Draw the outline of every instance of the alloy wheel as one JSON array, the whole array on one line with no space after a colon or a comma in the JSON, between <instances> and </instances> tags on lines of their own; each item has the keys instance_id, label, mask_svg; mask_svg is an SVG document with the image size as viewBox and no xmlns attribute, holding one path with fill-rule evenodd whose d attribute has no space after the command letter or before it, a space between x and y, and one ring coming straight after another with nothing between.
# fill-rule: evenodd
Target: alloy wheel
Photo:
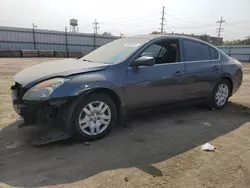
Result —
<instances>
[{"instance_id":1,"label":"alloy wheel","mask_svg":"<svg viewBox=\"0 0 250 188\"><path fill-rule=\"evenodd\" d=\"M215 100L217 105L221 107L222 106L226 103L229 95L229 89L227 85L225 84L220 84L217 89L216 93L215 94Z\"/></svg>"}]
</instances>

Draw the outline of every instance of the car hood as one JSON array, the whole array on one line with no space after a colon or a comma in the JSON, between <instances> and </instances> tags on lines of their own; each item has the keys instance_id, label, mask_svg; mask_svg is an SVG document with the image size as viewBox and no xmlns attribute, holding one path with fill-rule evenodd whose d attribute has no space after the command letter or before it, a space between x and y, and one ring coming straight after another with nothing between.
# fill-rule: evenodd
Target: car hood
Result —
<instances>
[{"instance_id":1,"label":"car hood","mask_svg":"<svg viewBox=\"0 0 250 188\"><path fill-rule=\"evenodd\" d=\"M42 63L35 65L23 70L15 75L14 77L14 81L20 83L23 87L27 87L43 80L53 77L64 77L69 76L75 74L90 72L94 71L103 70L109 66L108 64L99 63L82 61L83 60L69 59L66 59L62 60L58 60Z\"/></svg>"}]
</instances>

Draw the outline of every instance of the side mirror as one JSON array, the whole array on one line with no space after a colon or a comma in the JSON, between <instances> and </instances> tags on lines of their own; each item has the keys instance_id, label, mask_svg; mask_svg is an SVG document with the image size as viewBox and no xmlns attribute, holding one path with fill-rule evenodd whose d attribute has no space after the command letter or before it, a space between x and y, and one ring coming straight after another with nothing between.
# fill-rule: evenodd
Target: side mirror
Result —
<instances>
[{"instance_id":1,"label":"side mirror","mask_svg":"<svg viewBox=\"0 0 250 188\"><path fill-rule=\"evenodd\" d=\"M130 66L132 67L147 66L153 66L155 63L155 59L156 58L147 56L144 56L140 57L136 59L132 62Z\"/></svg>"}]
</instances>

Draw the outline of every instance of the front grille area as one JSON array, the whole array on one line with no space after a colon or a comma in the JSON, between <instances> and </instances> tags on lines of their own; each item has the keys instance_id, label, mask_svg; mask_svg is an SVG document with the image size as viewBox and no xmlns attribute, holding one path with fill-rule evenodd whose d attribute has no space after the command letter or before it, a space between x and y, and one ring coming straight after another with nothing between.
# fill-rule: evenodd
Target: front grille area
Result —
<instances>
[{"instance_id":1,"label":"front grille area","mask_svg":"<svg viewBox=\"0 0 250 188\"><path fill-rule=\"evenodd\" d=\"M22 84L20 84L16 82L15 83L12 87L11 85L12 95L12 99L13 107L17 114L18 114L22 117L23 117L24 111L24 107L22 103L22 100L21 100L24 94L24 90L21 85Z\"/></svg>"},{"instance_id":2,"label":"front grille area","mask_svg":"<svg viewBox=\"0 0 250 188\"><path fill-rule=\"evenodd\" d=\"M16 95L17 99L22 99L23 96L27 90L26 88L22 87L22 85L16 82L15 81L15 85L11 87L11 89L16 91Z\"/></svg>"}]
</instances>

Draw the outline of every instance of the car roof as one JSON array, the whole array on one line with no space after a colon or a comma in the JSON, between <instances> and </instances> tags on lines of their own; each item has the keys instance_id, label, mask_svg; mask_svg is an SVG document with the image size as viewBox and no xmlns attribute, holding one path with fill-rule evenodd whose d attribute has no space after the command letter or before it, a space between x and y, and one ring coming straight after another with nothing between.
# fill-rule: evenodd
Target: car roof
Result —
<instances>
[{"instance_id":1,"label":"car roof","mask_svg":"<svg viewBox=\"0 0 250 188\"><path fill-rule=\"evenodd\" d=\"M144 38L149 40L162 39L186 39L200 42L205 43L211 45L211 44L204 41L196 38L183 35L166 34L165 35L161 34L163 35L159 34L153 34L149 35L142 35L127 37L128 38Z\"/></svg>"}]
</instances>

